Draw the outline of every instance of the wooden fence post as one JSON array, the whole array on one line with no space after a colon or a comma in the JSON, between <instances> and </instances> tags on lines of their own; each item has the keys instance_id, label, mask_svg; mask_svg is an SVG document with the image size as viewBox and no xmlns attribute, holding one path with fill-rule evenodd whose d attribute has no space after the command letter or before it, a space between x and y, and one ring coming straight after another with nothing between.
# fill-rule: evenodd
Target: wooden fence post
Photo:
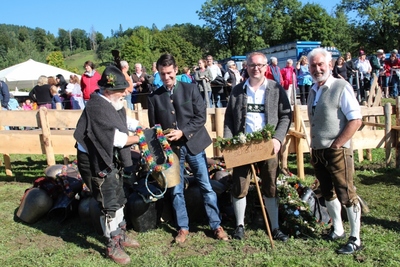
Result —
<instances>
[{"instance_id":1,"label":"wooden fence post","mask_svg":"<svg viewBox=\"0 0 400 267\"><path fill-rule=\"evenodd\" d=\"M391 135L391 114L392 108L390 103L386 103L384 107L385 121L385 151L386 157L385 155L386 163L386 167L389 167L391 159L392 140Z\"/></svg>"},{"instance_id":2,"label":"wooden fence post","mask_svg":"<svg viewBox=\"0 0 400 267\"><path fill-rule=\"evenodd\" d=\"M40 123L42 130L42 144L45 150L48 165L51 166L51 165L55 165L56 161L55 160L54 150L52 144L51 137L51 133L47 116L47 108L43 107L39 109Z\"/></svg>"},{"instance_id":3,"label":"wooden fence post","mask_svg":"<svg viewBox=\"0 0 400 267\"><path fill-rule=\"evenodd\" d=\"M298 173L297 174L300 179L304 179L305 175L304 170L304 158L303 143L302 145L303 139L301 138L295 138L296 142L296 146L297 162L297 169ZM300 132L302 127L301 122L301 118L300 109L298 105L295 105L293 114L294 116L294 123L295 131L296 131Z\"/></svg>"}]
</instances>

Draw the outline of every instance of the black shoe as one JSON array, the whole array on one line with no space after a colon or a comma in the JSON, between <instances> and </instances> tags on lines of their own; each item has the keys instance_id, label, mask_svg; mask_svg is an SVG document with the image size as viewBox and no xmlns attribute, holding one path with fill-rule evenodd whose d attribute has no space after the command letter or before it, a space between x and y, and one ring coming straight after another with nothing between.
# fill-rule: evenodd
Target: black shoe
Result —
<instances>
[{"instance_id":1,"label":"black shoe","mask_svg":"<svg viewBox=\"0 0 400 267\"><path fill-rule=\"evenodd\" d=\"M244 239L244 231L245 233L243 225L238 225L240 226L237 226L234 232L232 237L235 239L241 240Z\"/></svg>"},{"instance_id":2,"label":"black shoe","mask_svg":"<svg viewBox=\"0 0 400 267\"><path fill-rule=\"evenodd\" d=\"M342 235L338 235L334 233L334 227L332 226L327 234L322 237L324 240L329 241L334 241L338 240L343 239L347 236L346 235L344 232Z\"/></svg>"},{"instance_id":3,"label":"black shoe","mask_svg":"<svg viewBox=\"0 0 400 267\"><path fill-rule=\"evenodd\" d=\"M347 255L352 254L355 252L362 250L364 248L360 245L359 247L356 243L355 245L355 241L358 239L356 237L350 236L348 242L342 247L336 251L339 254L345 254Z\"/></svg>"},{"instance_id":4,"label":"black shoe","mask_svg":"<svg viewBox=\"0 0 400 267\"><path fill-rule=\"evenodd\" d=\"M280 231L281 230L277 228L273 230L272 235L272 236L274 240L278 240L284 242L286 242L288 240L288 236L284 234L284 233Z\"/></svg>"}]
</instances>

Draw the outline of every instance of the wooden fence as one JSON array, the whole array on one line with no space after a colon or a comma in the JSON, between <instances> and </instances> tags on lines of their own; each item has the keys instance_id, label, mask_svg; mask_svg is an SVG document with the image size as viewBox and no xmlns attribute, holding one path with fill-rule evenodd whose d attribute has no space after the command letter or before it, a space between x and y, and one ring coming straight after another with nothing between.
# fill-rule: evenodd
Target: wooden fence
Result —
<instances>
[{"instance_id":1,"label":"wooden fence","mask_svg":"<svg viewBox=\"0 0 400 267\"><path fill-rule=\"evenodd\" d=\"M38 110L28 111L19 110L15 111L0 110L0 152L3 156L6 174L12 176L10 154L42 154L46 155L48 165L54 165L56 154L64 155L66 162L69 155L76 155L75 142L73 135L74 129L82 110L49 110L42 108ZM400 126L391 126L391 117L395 114L397 125L400 121L399 112L399 99L396 107L389 104L383 106L362 106L363 125L352 139L353 148L358 151L360 160L366 149L367 157L370 158L369 150L375 148L386 148L386 161L387 165L392 158L391 149L399 146L397 133ZM304 177L304 153L309 153L309 129L307 119L306 106L294 105L293 122L283 147L283 166L287 165L287 154L292 153L297 154L297 176ZM223 128L225 108L208 108L206 127L210 135L214 139L218 136L223 136ZM147 111L137 107L135 111L127 110L127 115L140 121L141 125L148 127ZM210 145L206 150L207 157L222 156L222 152ZM28 130L14 129L5 131L5 126L32 128ZM396 166L400 165L398 149L396 149ZM384 116L384 123L379 123L378 116Z\"/></svg>"}]
</instances>

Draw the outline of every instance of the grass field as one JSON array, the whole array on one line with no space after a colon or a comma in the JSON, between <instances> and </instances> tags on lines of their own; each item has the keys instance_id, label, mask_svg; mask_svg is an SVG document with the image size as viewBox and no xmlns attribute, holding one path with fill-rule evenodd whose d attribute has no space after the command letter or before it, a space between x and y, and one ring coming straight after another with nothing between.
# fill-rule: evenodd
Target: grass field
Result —
<instances>
[{"instance_id":1,"label":"grass field","mask_svg":"<svg viewBox=\"0 0 400 267\"><path fill-rule=\"evenodd\" d=\"M275 242L275 250L271 248L265 229L247 220L246 241L231 240L225 243L212 238L212 233L206 224L192 224L190 237L186 245L182 247L172 243L175 231L171 224L164 223L157 229L142 233L130 233L139 240L141 248L127 251L132 260L131 266L400 266L400 222L399 217L400 185L399 170L383 166L383 150L378 149L373 151L374 162L365 161L361 164L356 163L356 173L355 182L358 192L369 203L370 213L363 215L361 235L365 249L354 255L346 256L338 255L334 252L342 243L328 243L319 238L298 239L292 238L286 243ZM117 265L104 257L104 238L96 233L90 224L82 222L79 217L73 217L60 224L53 220L44 218L31 226L14 217L25 189L31 186L34 179L43 175L46 162L43 156L23 155L12 156L14 177L5 177L4 167L0 167L0 233L0 266L112 266ZM230 234L234 229L233 221L224 221L223 226ZM291 171L296 174L295 157L289 157ZM306 164L307 178L312 179L312 169ZM348 232L348 223L344 223Z\"/></svg>"},{"instance_id":2,"label":"grass field","mask_svg":"<svg viewBox=\"0 0 400 267\"><path fill-rule=\"evenodd\" d=\"M89 60L95 63L95 67L99 66L98 70L101 74L104 68L100 67L100 62L99 61L96 57L94 52L92 51L83 51L85 52L78 53L65 58L65 64L68 69L73 72L79 74L83 73L85 71L83 67L84 62L85 62Z\"/></svg>"}]
</instances>

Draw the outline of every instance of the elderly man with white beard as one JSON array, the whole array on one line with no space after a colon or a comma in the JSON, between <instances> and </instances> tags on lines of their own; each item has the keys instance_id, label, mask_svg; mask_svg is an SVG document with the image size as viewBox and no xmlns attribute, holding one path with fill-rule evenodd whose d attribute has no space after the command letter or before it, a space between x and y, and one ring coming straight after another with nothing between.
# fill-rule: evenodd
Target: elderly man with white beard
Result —
<instances>
[{"instance_id":1,"label":"elderly man with white beard","mask_svg":"<svg viewBox=\"0 0 400 267\"><path fill-rule=\"evenodd\" d=\"M354 95L352 86L345 80L335 78L331 75L332 63L332 55L323 48L317 48L308 53L309 70L315 83L310 91L307 103L311 129L310 133L311 139L311 162L315 170L315 174L320 183L320 187L328 212L332 219L332 226L330 230L323 238L328 241L336 241L345 239L346 235L342 222L341 211L344 205L350 226L350 235L346 244L336 251L339 254L352 254L362 249L360 234L361 206L353 182L353 152L350 147L351 138L362 124L362 118L358 102Z\"/></svg>"},{"instance_id":2,"label":"elderly man with white beard","mask_svg":"<svg viewBox=\"0 0 400 267\"><path fill-rule=\"evenodd\" d=\"M104 71L101 79L98 83L100 89L92 94L77 124L74 136L77 142L78 156L78 166L83 179L90 189L94 198L98 201L102 214L99 219L102 226L104 236L108 238L106 255L117 263L126 264L130 263L130 258L125 252L124 247L140 247L138 242L129 238L126 233L126 224L123 209L126 202L126 198L123 189L123 179L120 170L133 166L130 150L131 145L139 142L139 136L129 136L129 131L135 131L139 121L127 118L123 103L126 94L125 90L129 85L121 71L116 66L109 66Z\"/></svg>"}]
</instances>

